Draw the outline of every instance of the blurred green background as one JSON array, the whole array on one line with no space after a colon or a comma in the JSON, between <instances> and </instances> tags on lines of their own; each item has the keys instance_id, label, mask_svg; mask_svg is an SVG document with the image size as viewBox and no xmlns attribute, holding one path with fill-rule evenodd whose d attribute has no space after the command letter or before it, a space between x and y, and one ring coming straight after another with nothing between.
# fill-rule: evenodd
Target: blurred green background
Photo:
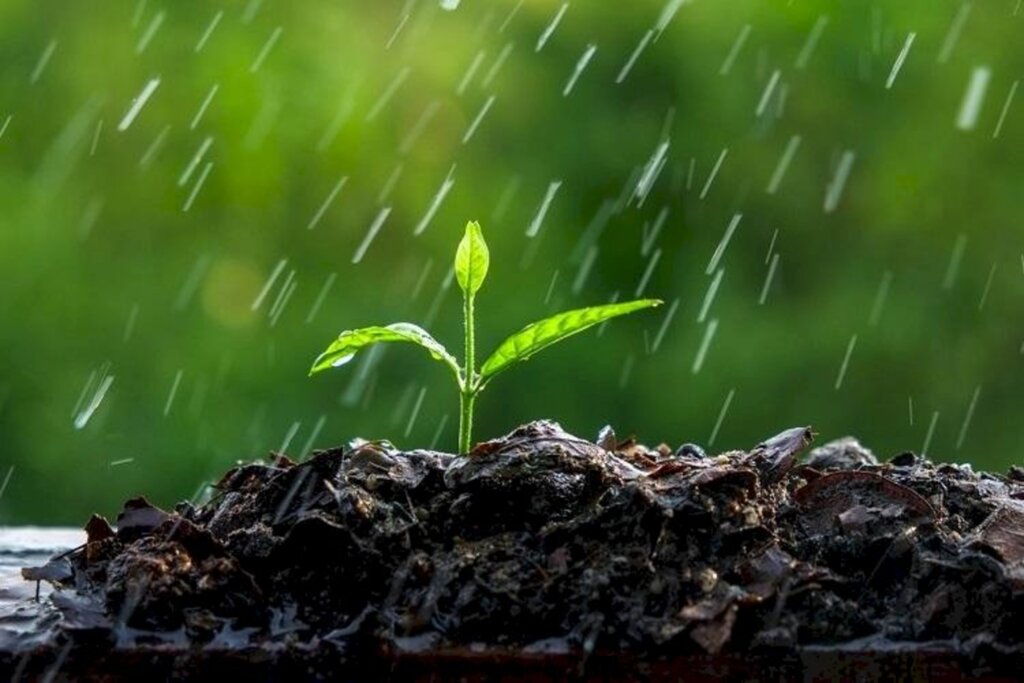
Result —
<instances>
[{"instance_id":1,"label":"blurred green background","mask_svg":"<svg viewBox=\"0 0 1024 683\"><path fill-rule=\"evenodd\" d=\"M545 0L225 2L4 0L0 16L0 523L81 523L92 510L114 514L123 498L143 492L163 505L187 497L234 462L283 448L296 457L359 436L390 439L402 447L455 447L458 400L446 370L411 348L394 348L309 380L309 362L343 328L402 320L423 324L460 353L460 305L449 274L454 247L468 218L481 220L492 250L491 275L478 300L478 345L484 353L521 325L556 310L642 294L664 298L667 305L577 338L500 377L478 402L477 438L494 438L523 421L547 416L591 439L606 422L649 443L694 441L720 450L751 446L788 426L813 424L823 440L853 433L882 456L926 447L930 457L1001 469L1021 460L1024 344L1024 93L1013 96L1024 71L1024 13L1018 0L994 2L596 2ZM742 215L719 258L712 257L737 213ZM535 237L526 235L552 192Z\"/></svg>"}]
</instances>

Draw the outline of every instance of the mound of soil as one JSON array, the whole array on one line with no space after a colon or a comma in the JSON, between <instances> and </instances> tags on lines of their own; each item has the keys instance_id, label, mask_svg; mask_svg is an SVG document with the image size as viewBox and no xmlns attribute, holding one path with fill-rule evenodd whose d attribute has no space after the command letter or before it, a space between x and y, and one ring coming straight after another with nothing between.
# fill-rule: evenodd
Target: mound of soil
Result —
<instances>
[{"instance_id":1,"label":"mound of soil","mask_svg":"<svg viewBox=\"0 0 1024 683\"><path fill-rule=\"evenodd\" d=\"M45 625L65 656L83 646L100 653L113 650L290 652L323 653L351 662L382 653L501 652L544 658L570 654L579 661L619 652L641 660L769 653L776 658L815 647L924 650L939 647L973 670L1020 666L1024 645L1024 475L1016 468L1005 476L974 472L964 465L937 465L907 452L883 464L851 438L813 450L801 466L795 458L813 439L808 428L791 429L750 449L708 457L695 445L651 449L603 430L597 444L569 435L552 421L527 424L503 438L480 444L466 457L421 450L402 452L385 442L356 441L296 463L278 454L270 462L239 465L224 475L209 503L163 511L140 498L128 501L113 527L99 516L89 521L87 544L23 575L55 584Z\"/></svg>"}]
</instances>

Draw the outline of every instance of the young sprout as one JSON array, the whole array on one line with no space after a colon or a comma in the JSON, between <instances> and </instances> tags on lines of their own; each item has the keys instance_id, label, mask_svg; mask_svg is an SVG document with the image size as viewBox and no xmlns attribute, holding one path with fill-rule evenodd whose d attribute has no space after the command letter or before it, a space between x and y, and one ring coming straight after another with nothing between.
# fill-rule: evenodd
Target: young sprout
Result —
<instances>
[{"instance_id":1,"label":"young sprout","mask_svg":"<svg viewBox=\"0 0 1024 683\"><path fill-rule=\"evenodd\" d=\"M459 449L462 454L470 452L474 403L477 396L495 376L514 364L527 359L544 348L609 319L639 310L660 305L662 300L647 299L569 310L528 325L502 342L477 371L475 361L475 335L474 302L489 269L489 251L478 222L469 222L455 255L455 275L463 294L464 342L464 365L460 368L457 359L426 331L417 325L403 322L344 331L316 358L309 375L349 363L362 348L385 342L404 342L416 344L426 349L433 358L446 364L452 372L460 393Z\"/></svg>"}]
</instances>

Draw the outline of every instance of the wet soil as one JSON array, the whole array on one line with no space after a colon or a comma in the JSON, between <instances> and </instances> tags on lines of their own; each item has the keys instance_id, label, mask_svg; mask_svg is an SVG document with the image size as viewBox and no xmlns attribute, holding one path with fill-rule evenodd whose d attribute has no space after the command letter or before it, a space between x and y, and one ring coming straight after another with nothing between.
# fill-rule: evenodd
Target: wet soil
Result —
<instances>
[{"instance_id":1,"label":"wet soil","mask_svg":"<svg viewBox=\"0 0 1024 683\"><path fill-rule=\"evenodd\" d=\"M296 463L281 455L227 471L209 502L162 511L142 498L129 500L113 524L96 515L87 523L88 543L22 574L55 587L38 606L31 628L0 632L0 660L5 672L38 676L60 671L116 677L119 670L172 672L273 671L288 677L449 672L608 676L670 674L681 660L690 674L773 678L857 661L857 676L892 655L902 671L948 676L1017 674L1024 663L1024 472L978 473L963 465L937 465L908 452L883 463L853 439L835 441L798 458L814 438L809 428L790 429L748 450L708 456L696 445L649 448L603 429L595 444L566 433L554 422L528 423L503 438L479 444L467 458L427 450L399 451L386 442L356 441Z\"/></svg>"}]
</instances>

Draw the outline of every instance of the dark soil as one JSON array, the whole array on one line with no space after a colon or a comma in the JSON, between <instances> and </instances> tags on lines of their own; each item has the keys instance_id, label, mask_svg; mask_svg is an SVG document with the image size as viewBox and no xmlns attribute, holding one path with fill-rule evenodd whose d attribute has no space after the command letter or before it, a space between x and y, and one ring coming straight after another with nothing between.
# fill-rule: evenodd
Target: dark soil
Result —
<instances>
[{"instance_id":1,"label":"dark soil","mask_svg":"<svg viewBox=\"0 0 1024 683\"><path fill-rule=\"evenodd\" d=\"M791 429L751 449L708 457L696 446L648 448L604 430L597 444L568 435L552 422L536 422L477 446L469 458L422 450L402 452L383 442L355 442L296 463L280 455L269 462L240 465L224 475L211 502L164 512L140 498L127 501L113 528L98 516L88 522L89 543L24 575L54 583L52 618L44 622L59 643L101 651L144 647L281 652L304 648L335 652L351 662L368 653L505 652L521 657L572 656L578 662L620 652L645 661L692 655L698 658L766 653L775 658L821 646L877 651L941 649L955 654L965 671L1014 670L1024 659L1024 473L1014 468L1007 476L973 472L967 465L936 465L907 452L882 465L852 438L815 449L801 466L795 458L813 438L809 428Z\"/></svg>"}]
</instances>

